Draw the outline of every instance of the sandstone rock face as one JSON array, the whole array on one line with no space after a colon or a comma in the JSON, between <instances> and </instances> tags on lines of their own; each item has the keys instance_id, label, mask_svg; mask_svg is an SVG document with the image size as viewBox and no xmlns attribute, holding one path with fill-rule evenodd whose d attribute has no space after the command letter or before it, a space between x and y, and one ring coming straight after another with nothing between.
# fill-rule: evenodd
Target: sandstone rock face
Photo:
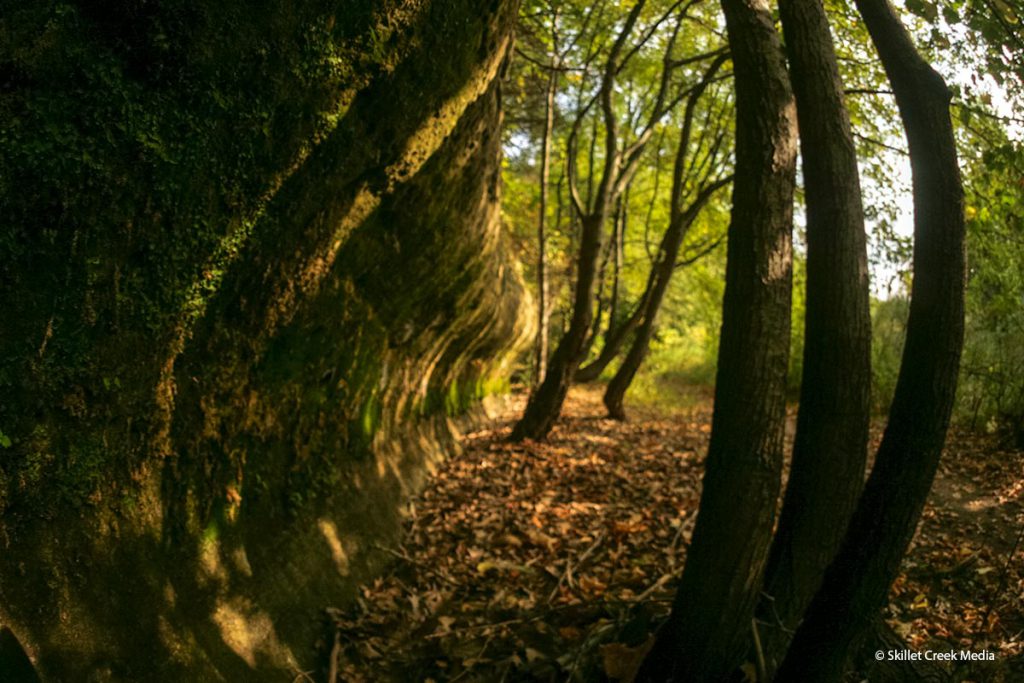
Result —
<instances>
[{"instance_id":1,"label":"sandstone rock face","mask_svg":"<svg viewBox=\"0 0 1024 683\"><path fill-rule=\"evenodd\" d=\"M16 637L46 680L275 680L314 668L323 607L351 599L356 584L380 567L409 497L453 445L459 420L505 386L512 357L529 336L530 305L498 225L500 74L510 47L515 2L464 0L299 1L266 9L241 0L77 2L32 2L3 13L0 32L0 311L0 624Z\"/></svg>"}]
</instances>

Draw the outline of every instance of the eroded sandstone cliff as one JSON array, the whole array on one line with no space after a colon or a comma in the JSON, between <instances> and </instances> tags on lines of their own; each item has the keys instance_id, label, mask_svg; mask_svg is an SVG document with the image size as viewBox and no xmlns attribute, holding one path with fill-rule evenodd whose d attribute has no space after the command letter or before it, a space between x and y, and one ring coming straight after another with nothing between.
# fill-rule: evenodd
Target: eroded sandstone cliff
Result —
<instances>
[{"instance_id":1,"label":"eroded sandstone cliff","mask_svg":"<svg viewBox=\"0 0 1024 683\"><path fill-rule=\"evenodd\" d=\"M528 304L498 222L500 74L510 47L515 2L463 0L308 0L269 7L239 0L77 2L5 3L0 22L0 311L0 470L0 624L14 631L45 677L57 680L273 680L313 668L321 608L345 600L378 567L408 497L452 446L453 420L505 385L511 356L527 335Z\"/></svg>"}]
</instances>

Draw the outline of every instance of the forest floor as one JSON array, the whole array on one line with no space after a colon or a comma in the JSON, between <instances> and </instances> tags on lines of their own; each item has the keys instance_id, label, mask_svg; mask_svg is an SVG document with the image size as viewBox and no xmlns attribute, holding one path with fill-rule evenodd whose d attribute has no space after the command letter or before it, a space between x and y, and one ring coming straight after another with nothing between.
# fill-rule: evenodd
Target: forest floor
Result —
<instances>
[{"instance_id":1,"label":"forest floor","mask_svg":"<svg viewBox=\"0 0 1024 683\"><path fill-rule=\"evenodd\" d=\"M396 559L388 573L363 587L355 605L345 610L328 610L336 630L329 677L342 681L560 681L627 680L632 673L654 628L667 614L696 518L704 456L710 432L711 396L707 390L693 389L689 407L668 410L634 407L627 423L605 419L598 385L573 388L562 418L546 442L513 444L506 439L525 399L519 395L493 426L464 436L464 454L448 461L414 502L402 545L380 548ZM891 593L887 620L913 649L993 651L995 663L960 666L950 680L1024 680L1024 548L1016 547L1024 518L1024 452L1000 450L992 439L954 431L914 543ZM876 445L881 426L872 431Z\"/></svg>"}]
</instances>

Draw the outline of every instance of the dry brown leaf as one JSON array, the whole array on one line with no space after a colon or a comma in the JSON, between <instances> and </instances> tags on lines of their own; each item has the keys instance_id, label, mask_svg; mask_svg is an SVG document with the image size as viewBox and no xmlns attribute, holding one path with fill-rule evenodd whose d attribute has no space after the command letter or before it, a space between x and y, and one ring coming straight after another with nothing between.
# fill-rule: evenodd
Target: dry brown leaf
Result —
<instances>
[{"instance_id":1,"label":"dry brown leaf","mask_svg":"<svg viewBox=\"0 0 1024 683\"><path fill-rule=\"evenodd\" d=\"M643 660L654 644L656 638L652 635L642 645L631 647L621 643L612 643L599 646L605 674L611 679L627 683L631 683L635 677Z\"/></svg>"}]
</instances>

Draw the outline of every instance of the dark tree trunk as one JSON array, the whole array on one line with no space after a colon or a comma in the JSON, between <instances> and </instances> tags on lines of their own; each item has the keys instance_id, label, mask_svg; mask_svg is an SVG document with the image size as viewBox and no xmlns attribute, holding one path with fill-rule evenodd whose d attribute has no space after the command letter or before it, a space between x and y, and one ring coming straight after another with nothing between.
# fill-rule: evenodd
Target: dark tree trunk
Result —
<instances>
[{"instance_id":1,"label":"dark tree trunk","mask_svg":"<svg viewBox=\"0 0 1024 683\"><path fill-rule=\"evenodd\" d=\"M964 254L963 197L949 108L950 93L942 78L921 58L891 6L884 0L858 0L857 4L891 82L907 136L911 159L915 213L914 275L903 359L887 426L875 464L840 549L791 644L778 676L780 681L823 682L837 681L881 608L918 522L937 468L954 399L963 334Z\"/></svg>"},{"instance_id":2,"label":"dark tree trunk","mask_svg":"<svg viewBox=\"0 0 1024 683\"><path fill-rule=\"evenodd\" d=\"M870 403L870 322L866 244L856 153L826 12L821 0L781 0L780 8L798 113L807 209L807 289L804 357L799 412L790 475L778 528L770 552L759 613L762 645L769 676L776 669L789 637L820 584L824 572L838 548L861 490L866 457Z\"/></svg>"},{"instance_id":3,"label":"dark tree trunk","mask_svg":"<svg viewBox=\"0 0 1024 683\"><path fill-rule=\"evenodd\" d=\"M796 125L793 99L780 42L768 8L751 0L722 0L736 79L736 165L713 425L696 528L672 612L638 674L641 681L712 681L723 677L737 665L749 630L770 540L780 483L790 323L792 206L796 151Z\"/></svg>"}]
</instances>

